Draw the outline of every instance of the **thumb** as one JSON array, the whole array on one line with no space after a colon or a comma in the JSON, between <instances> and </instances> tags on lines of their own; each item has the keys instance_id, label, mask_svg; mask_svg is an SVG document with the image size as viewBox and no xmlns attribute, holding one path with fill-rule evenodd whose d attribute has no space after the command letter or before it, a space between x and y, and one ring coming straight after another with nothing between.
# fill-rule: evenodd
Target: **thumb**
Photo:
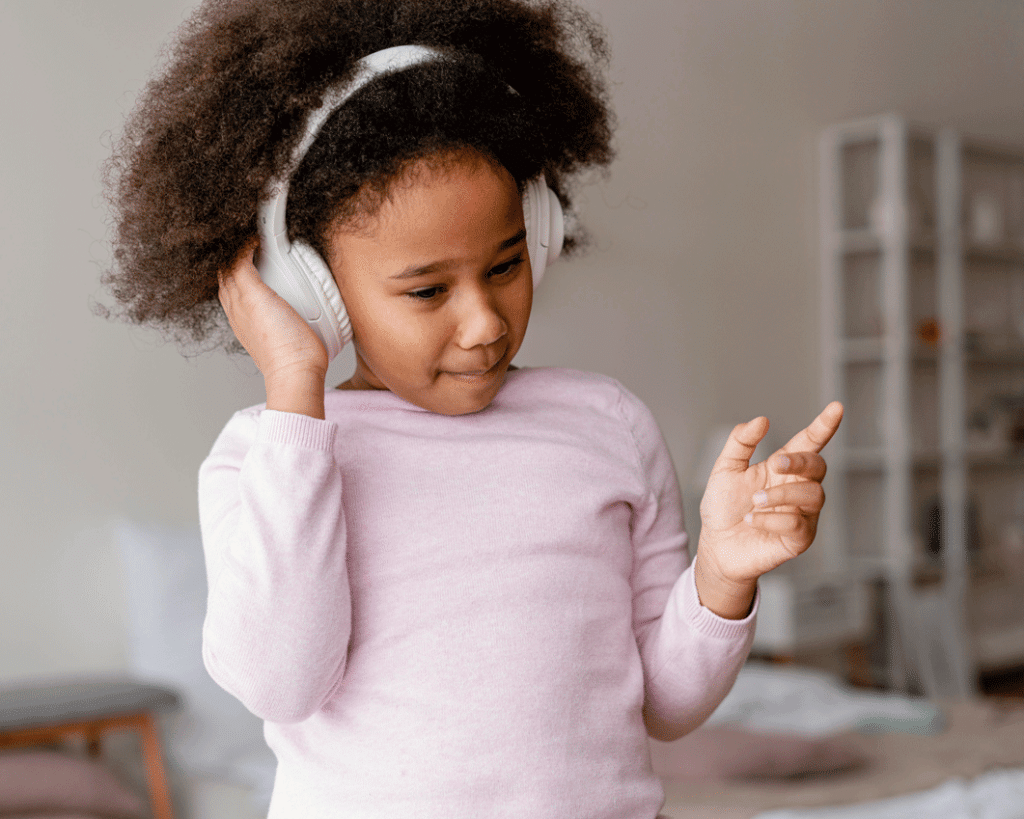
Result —
<instances>
[{"instance_id":1,"label":"thumb","mask_svg":"<svg viewBox=\"0 0 1024 819\"><path fill-rule=\"evenodd\" d=\"M737 425L730 434L713 468L713 472L728 471L744 471L749 467L749 463L758 445L768 432L769 426L769 419L764 416L760 416L750 421Z\"/></svg>"}]
</instances>

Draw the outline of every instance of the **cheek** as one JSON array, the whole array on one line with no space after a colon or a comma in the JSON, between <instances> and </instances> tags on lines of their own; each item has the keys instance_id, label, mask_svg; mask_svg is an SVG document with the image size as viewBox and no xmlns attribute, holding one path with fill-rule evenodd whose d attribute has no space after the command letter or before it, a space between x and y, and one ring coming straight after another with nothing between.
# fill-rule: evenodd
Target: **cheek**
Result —
<instances>
[{"instance_id":1,"label":"cheek","mask_svg":"<svg viewBox=\"0 0 1024 819\"><path fill-rule=\"evenodd\" d=\"M423 360L435 358L446 344L445 323L439 314L418 310L414 303L405 304L403 298L388 298L377 302L362 302L358 317L352 317L354 339L362 349L363 355L391 368L419 365Z\"/></svg>"},{"instance_id":2,"label":"cheek","mask_svg":"<svg viewBox=\"0 0 1024 819\"><path fill-rule=\"evenodd\" d=\"M523 284L520 290L516 295L511 310L522 331L525 331L525 326L528 322L532 310L533 290L532 277L523 277Z\"/></svg>"}]
</instances>

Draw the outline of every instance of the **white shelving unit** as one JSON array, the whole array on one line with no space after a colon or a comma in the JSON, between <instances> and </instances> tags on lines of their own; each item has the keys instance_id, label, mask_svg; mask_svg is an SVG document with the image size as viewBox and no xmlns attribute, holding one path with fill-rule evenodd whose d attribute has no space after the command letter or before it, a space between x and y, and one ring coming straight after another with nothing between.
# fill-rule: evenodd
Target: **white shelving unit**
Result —
<instances>
[{"instance_id":1,"label":"white shelving unit","mask_svg":"<svg viewBox=\"0 0 1024 819\"><path fill-rule=\"evenodd\" d=\"M907 689L914 678L928 695L963 695L975 689L978 671L1024 664L1024 149L991 145L945 129L922 129L893 114L839 124L824 132L821 142L821 244L824 398L844 401L847 417L830 447L829 493L836 525L830 539L858 578L882 591L877 607L885 622L883 672L892 688Z\"/></svg>"}]
</instances>

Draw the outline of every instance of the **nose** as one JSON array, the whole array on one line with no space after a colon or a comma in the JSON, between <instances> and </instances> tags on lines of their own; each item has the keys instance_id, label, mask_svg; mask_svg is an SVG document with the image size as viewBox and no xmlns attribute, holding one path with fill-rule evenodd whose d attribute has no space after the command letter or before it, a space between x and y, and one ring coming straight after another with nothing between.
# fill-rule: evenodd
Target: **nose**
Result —
<instances>
[{"instance_id":1,"label":"nose","mask_svg":"<svg viewBox=\"0 0 1024 819\"><path fill-rule=\"evenodd\" d=\"M491 346L508 332L508 326L496 308L493 293L489 293L485 288L472 288L459 299L457 325L455 340L459 347L468 350L478 346Z\"/></svg>"}]
</instances>

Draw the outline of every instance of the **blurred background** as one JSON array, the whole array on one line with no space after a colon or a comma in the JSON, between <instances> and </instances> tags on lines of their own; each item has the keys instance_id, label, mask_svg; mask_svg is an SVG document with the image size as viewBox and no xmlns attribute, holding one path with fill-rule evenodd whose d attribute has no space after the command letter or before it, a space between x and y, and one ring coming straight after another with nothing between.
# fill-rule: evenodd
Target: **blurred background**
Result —
<instances>
[{"instance_id":1,"label":"blurred background","mask_svg":"<svg viewBox=\"0 0 1024 819\"><path fill-rule=\"evenodd\" d=\"M802 428L835 396L825 394L823 340L836 330L823 325L819 137L833 123L890 112L926 126L944 126L986 140L1024 147L1024 4L1019 0L649 0L640 5L613 0L585 0L607 29L613 52L609 81L618 118L617 159L608 178L585 180L578 192L579 215L595 237L589 254L554 267L536 298L531 327L517 361L520 366L556 365L599 371L617 378L647 402L660 422L695 516L691 485L700 475L702 450L721 428L767 414L776 447ZM110 258L99 168L168 36L195 5L184 0L5 0L0 5L0 71L5 114L0 119L0 254L5 288L0 303L0 421L3 461L0 496L0 683L41 676L119 671L128 665L126 593L108 522L119 517L170 525L195 524L197 468L233 410L263 401L262 381L250 362L216 353L189 359L148 331L107 322L91 313L91 303L108 300L97 283ZM332 367L331 384L347 379L353 365L350 348Z\"/></svg>"}]
</instances>

